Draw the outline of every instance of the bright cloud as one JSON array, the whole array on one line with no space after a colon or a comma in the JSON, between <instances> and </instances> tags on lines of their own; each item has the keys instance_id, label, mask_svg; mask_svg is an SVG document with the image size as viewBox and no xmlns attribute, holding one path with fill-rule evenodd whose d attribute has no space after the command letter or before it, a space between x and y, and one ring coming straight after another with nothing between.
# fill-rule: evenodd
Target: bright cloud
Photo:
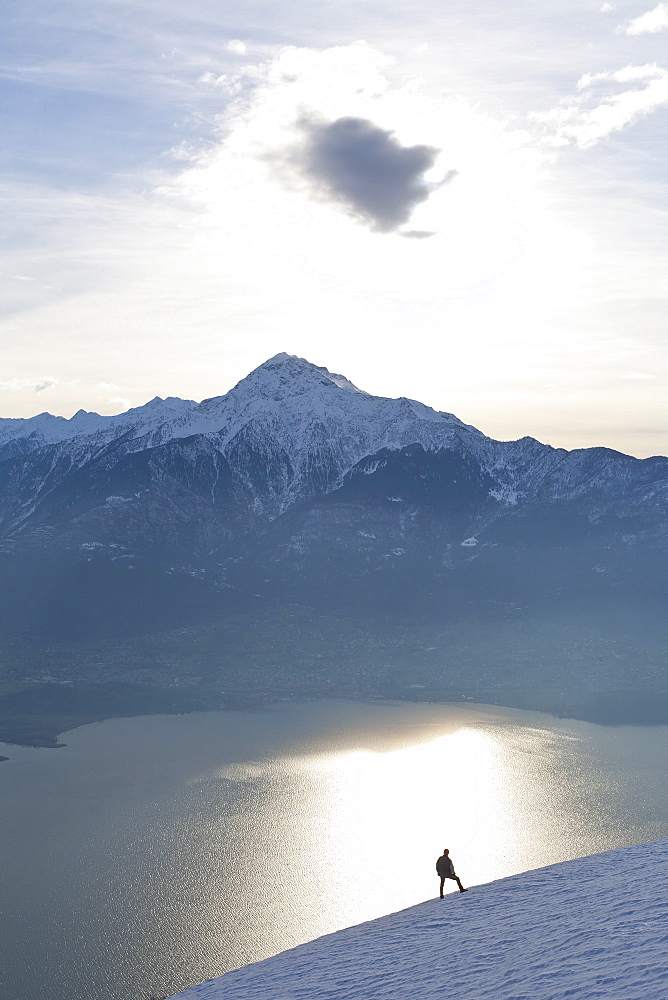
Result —
<instances>
[{"instance_id":1,"label":"bright cloud","mask_svg":"<svg viewBox=\"0 0 668 1000\"><path fill-rule=\"evenodd\" d=\"M85 278L79 291L7 323L4 330L23 369L30 359L21 352L31 329L48 327L53 344L67 345L68 371L90 386L90 331L95 330L95 373L123 385L122 397L137 401L134 375L128 379L127 365L140 375L150 394L204 396L221 391L280 348L352 371L351 359L359 357L360 331L368 331L367 365L373 375L392 366L398 394L406 391L388 348L388 338L402 339L409 329L416 360L441 349L445 313L455 308L450 361L469 350L463 324L482 325L485 341L502 342L507 333L526 323L535 339L533 312L545 298L544 282L560 282L563 269L576 267L582 255L545 206L538 179L541 161L526 136L459 98L432 94L413 78L392 83L388 58L368 44L359 43L322 50L287 47L265 62L241 66L237 73L202 81L200 86L221 93L221 109L213 139L204 150L192 149L169 180L142 199L128 198L112 214L82 211L91 228L80 228L70 254ZM295 150L322 153L323 138L336 142L352 173L345 184L361 177L364 146L371 139L376 153L375 180L388 165L393 182L374 203L369 190L342 187L342 169L310 159L311 170L330 185L321 198L313 198L314 177L294 168ZM327 126L350 120L363 124L352 144ZM499 358L484 349L477 354L478 373L497 374ZM370 231L376 225L403 226L410 215L409 240ZM358 225L332 195L333 185L352 212L365 213L370 225ZM500 306L493 289L508 277L509 310ZM165 369L174 368L173 383L156 388L156 366ZM224 382L211 376L217 366L227 373L230 357L234 366ZM394 385L366 381L370 390L392 392ZM183 368L198 378L201 390L183 381ZM323 131L305 132L304 121L325 123ZM494 302L482 318L484 294L494 294Z\"/></svg>"},{"instance_id":2,"label":"bright cloud","mask_svg":"<svg viewBox=\"0 0 668 1000\"><path fill-rule=\"evenodd\" d=\"M50 389L59 384L60 380L49 376L39 376L30 378L22 378L0 379L0 389L4 389L12 391L21 391L30 390L34 392L41 392L45 390Z\"/></svg>"},{"instance_id":3,"label":"bright cloud","mask_svg":"<svg viewBox=\"0 0 668 1000\"><path fill-rule=\"evenodd\" d=\"M544 139L547 144L555 146L573 143L583 149L593 146L612 133L623 129L668 103L668 70L654 63L641 66L629 66L617 71L583 75L577 83L578 96L548 112L534 114L534 119L552 127ZM638 84L621 90L620 85ZM603 85L608 90L608 94L602 93Z\"/></svg>"},{"instance_id":4,"label":"bright cloud","mask_svg":"<svg viewBox=\"0 0 668 1000\"><path fill-rule=\"evenodd\" d=\"M632 20L625 26L620 26L619 30L629 35L653 34L668 29L668 3L659 3L656 7Z\"/></svg>"},{"instance_id":5,"label":"bright cloud","mask_svg":"<svg viewBox=\"0 0 668 1000\"><path fill-rule=\"evenodd\" d=\"M320 51L287 47L268 63L242 70L253 84L229 77L224 84L233 96L219 124L220 141L179 177L166 195L201 206L201 256L215 255L223 268L228 258L238 270L248 252L248 270L255 277L261 268L264 287L278 283L285 289L304 284L305 278L336 274L338 283L367 281L369 292L398 286L427 295L471 287L504 269L518 254L535 206L529 207L531 181L537 162L524 133L513 131L461 100L432 98L413 81L393 87L384 72L389 62L380 52L363 43ZM434 240L377 240L348 217L351 213L375 232L395 232L410 219L413 236L436 234L437 249L426 247Z\"/></svg>"}]
</instances>

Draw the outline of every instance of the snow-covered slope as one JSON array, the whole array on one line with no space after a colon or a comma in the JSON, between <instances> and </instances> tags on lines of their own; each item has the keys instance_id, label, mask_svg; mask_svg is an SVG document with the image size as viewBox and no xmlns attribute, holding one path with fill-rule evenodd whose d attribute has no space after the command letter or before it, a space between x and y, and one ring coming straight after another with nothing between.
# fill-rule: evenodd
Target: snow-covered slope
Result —
<instances>
[{"instance_id":1,"label":"snow-covered slope","mask_svg":"<svg viewBox=\"0 0 668 1000\"><path fill-rule=\"evenodd\" d=\"M68 420L45 413L26 420L0 419L0 458L9 458L57 445L60 460L67 455L78 468L83 455L86 461L118 441L126 455L197 435L205 436L218 453L230 456L232 468L243 473L243 456L251 449L290 463L290 483L283 500L283 507L312 493L313 488L328 488L360 459L383 448L394 449L417 443L429 449L450 447L460 438L475 439L482 448L489 439L450 414L437 412L416 400L375 397L356 388L347 378L282 352L258 367L226 394L197 403L189 400L155 398L147 404L111 417L80 411Z\"/></svg>"},{"instance_id":2,"label":"snow-covered slope","mask_svg":"<svg viewBox=\"0 0 668 1000\"><path fill-rule=\"evenodd\" d=\"M668 995L668 839L551 866L471 889L465 896L455 891L443 900L436 898L404 911L349 928L178 993L180 1000L499 1000L664 1000Z\"/></svg>"},{"instance_id":3,"label":"snow-covered slope","mask_svg":"<svg viewBox=\"0 0 668 1000\"><path fill-rule=\"evenodd\" d=\"M185 429L185 434L190 433L188 420L189 416L199 406L196 402L172 397L165 399L157 397L145 404L116 415L106 416L91 412L80 410L69 419L44 412L30 418L0 418L0 451L14 442L16 450L25 453L46 445L57 444L77 438L96 438L100 441L108 441L127 433L133 436L143 436L159 428L165 428L168 435L172 437L179 436L179 428Z\"/></svg>"}]
</instances>

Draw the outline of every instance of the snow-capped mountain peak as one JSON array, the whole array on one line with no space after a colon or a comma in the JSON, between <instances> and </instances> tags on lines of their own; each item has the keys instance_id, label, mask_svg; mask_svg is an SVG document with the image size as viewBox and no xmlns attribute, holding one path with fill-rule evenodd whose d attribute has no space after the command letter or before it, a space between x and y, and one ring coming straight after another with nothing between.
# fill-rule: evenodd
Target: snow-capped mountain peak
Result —
<instances>
[{"instance_id":1,"label":"snow-capped mountain peak","mask_svg":"<svg viewBox=\"0 0 668 1000\"><path fill-rule=\"evenodd\" d=\"M0 422L0 460L33 455L38 469L28 491L33 496L47 497L61 479L99 459L104 467L123 458L192 438L190 447L207 454L217 469L224 463L251 492L269 493L259 504L273 518L294 504L331 491L362 460L383 450L390 452L416 445L431 453L463 446L482 455L493 443L474 428L465 425L455 417L404 397L397 399L374 396L358 388L344 376L284 352L267 360L225 394L198 402L157 397L120 415L105 416L80 410L70 420L45 414L35 419ZM22 506L11 519L13 524L23 523L25 511ZM250 469L264 469L261 484Z\"/></svg>"},{"instance_id":2,"label":"snow-capped mountain peak","mask_svg":"<svg viewBox=\"0 0 668 1000\"><path fill-rule=\"evenodd\" d=\"M198 434L218 436L218 446L223 448L251 423L268 427L299 466L298 453L317 427L317 436L325 435L335 449L347 438L355 439L352 448L343 447L347 467L380 447L399 448L411 443L422 443L426 448L443 447L456 427L483 439L483 435L448 413L440 413L415 400L378 397L361 390L345 377L284 351L265 361L224 395L209 398L199 403L174 397L160 397L116 415L106 416L80 409L70 419L45 413L26 419L0 419L0 450L7 456L81 438L94 438L101 447L122 436L142 448Z\"/></svg>"},{"instance_id":3,"label":"snow-capped mountain peak","mask_svg":"<svg viewBox=\"0 0 668 1000\"><path fill-rule=\"evenodd\" d=\"M365 396L370 395L358 388L343 375L332 373L326 368L317 366L299 357L281 352L259 366L237 384L232 391L240 390L280 401L295 393L300 395L334 387Z\"/></svg>"},{"instance_id":4,"label":"snow-capped mountain peak","mask_svg":"<svg viewBox=\"0 0 668 1000\"><path fill-rule=\"evenodd\" d=\"M319 489L330 489L360 460L382 449L397 450L412 444L420 444L427 450L452 447L456 437L462 435L486 442L484 435L449 414L440 413L419 402L405 398L394 399L374 396L360 389L345 377L286 353L280 353L259 366L225 395L204 401L193 416L199 433L215 436L215 445L222 452L236 451L238 443L288 461L292 474L286 497L288 502L308 496L316 483Z\"/></svg>"}]
</instances>

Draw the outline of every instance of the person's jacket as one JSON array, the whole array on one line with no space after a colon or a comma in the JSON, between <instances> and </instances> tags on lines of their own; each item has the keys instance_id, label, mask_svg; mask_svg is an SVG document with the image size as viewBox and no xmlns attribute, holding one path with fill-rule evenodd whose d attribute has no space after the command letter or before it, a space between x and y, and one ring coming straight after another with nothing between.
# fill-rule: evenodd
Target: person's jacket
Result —
<instances>
[{"instance_id":1,"label":"person's jacket","mask_svg":"<svg viewBox=\"0 0 668 1000\"><path fill-rule=\"evenodd\" d=\"M454 868L452 860L448 857L442 855L437 859L436 866L436 870L439 876L443 877L447 877L454 874Z\"/></svg>"}]
</instances>

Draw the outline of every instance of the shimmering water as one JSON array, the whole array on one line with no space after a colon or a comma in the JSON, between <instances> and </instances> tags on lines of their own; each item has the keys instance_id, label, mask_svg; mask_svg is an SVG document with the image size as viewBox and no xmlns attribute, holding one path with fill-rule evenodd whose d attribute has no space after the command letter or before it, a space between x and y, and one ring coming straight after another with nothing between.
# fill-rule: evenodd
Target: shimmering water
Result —
<instances>
[{"instance_id":1,"label":"shimmering water","mask_svg":"<svg viewBox=\"0 0 668 1000\"><path fill-rule=\"evenodd\" d=\"M1 1000L135 1000L165 994L336 929L417 903L438 892L433 862L446 845L466 886L613 847L668 836L668 727L602 727L523 712L464 705L375 704L334 702L280 705L258 711L113 720L67 733L65 750L0 749L13 759L0 765L3 870L0 877Z\"/></svg>"}]
</instances>

